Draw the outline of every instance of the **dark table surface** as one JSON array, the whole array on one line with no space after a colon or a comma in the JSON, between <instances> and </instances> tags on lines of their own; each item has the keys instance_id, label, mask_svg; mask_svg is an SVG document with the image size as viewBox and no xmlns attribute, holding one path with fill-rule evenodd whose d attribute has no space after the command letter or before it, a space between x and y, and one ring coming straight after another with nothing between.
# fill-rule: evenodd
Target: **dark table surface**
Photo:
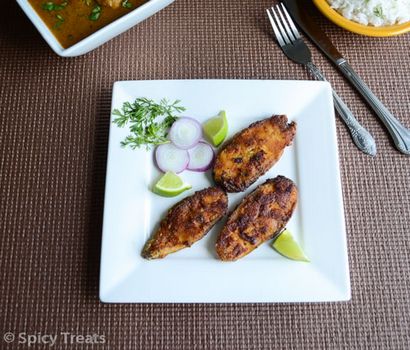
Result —
<instances>
[{"instance_id":1,"label":"dark table surface","mask_svg":"<svg viewBox=\"0 0 410 350\"><path fill-rule=\"evenodd\" d=\"M313 48L314 59L360 120L376 138L379 152L375 159L360 153L352 143L344 125L337 119L337 127L345 208L352 289L352 301L339 303L297 304L160 304L108 305L98 301L99 262L111 91L116 80L240 78L251 79L310 79L303 68L288 61L272 41L264 10L273 2L256 0L242 1L213 0L197 1L177 0L174 4L96 50L82 57L66 59L55 56L14 1L4 2L0 17L0 231L0 335L13 332L17 339L9 345L0 338L0 349L27 348L27 344L18 344L20 334L39 334L60 335L56 348L162 349L410 349L410 159L395 150L382 125L353 90L317 50ZM346 32L318 16L317 20L363 78L406 126L410 127L410 35L384 39L363 37ZM97 335L105 338L105 344L64 343L61 332L79 335Z\"/></svg>"}]
</instances>

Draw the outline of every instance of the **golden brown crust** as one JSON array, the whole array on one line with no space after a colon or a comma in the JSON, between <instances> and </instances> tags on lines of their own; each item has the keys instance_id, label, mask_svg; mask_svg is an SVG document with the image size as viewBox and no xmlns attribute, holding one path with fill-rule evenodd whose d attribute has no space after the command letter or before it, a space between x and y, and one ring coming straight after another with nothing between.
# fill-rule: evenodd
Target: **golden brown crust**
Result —
<instances>
[{"instance_id":1,"label":"golden brown crust","mask_svg":"<svg viewBox=\"0 0 410 350\"><path fill-rule=\"evenodd\" d=\"M258 179L262 175L268 171L280 158L286 146L290 145L296 132L296 122L288 123L287 115L275 115L271 117L254 123L234 136L232 140L221 150L216 159L213 170L213 175L215 182L229 192L242 192Z\"/></svg>"},{"instance_id":2,"label":"golden brown crust","mask_svg":"<svg viewBox=\"0 0 410 350\"><path fill-rule=\"evenodd\" d=\"M263 184L257 187L253 192L246 196L237 208L230 214L226 223L219 235L216 244L216 251L221 260L228 261L234 261L248 254L264 242L269 239L273 238L275 234L281 231L285 226L292 215L297 202L297 189L295 184L289 179L283 176L278 176L273 179L269 179Z\"/></svg>"},{"instance_id":3,"label":"golden brown crust","mask_svg":"<svg viewBox=\"0 0 410 350\"><path fill-rule=\"evenodd\" d=\"M210 187L197 192L191 196L184 199L175 205L169 210L167 215L162 221L159 228L150 240L148 240L142 252L142 256L147 259L163 258L169 254L190 246L197 241L204 237L217 221L223 217L227 212L228 200L226 193L220 188L216 187Z\"/></svg>"}]
</instances>

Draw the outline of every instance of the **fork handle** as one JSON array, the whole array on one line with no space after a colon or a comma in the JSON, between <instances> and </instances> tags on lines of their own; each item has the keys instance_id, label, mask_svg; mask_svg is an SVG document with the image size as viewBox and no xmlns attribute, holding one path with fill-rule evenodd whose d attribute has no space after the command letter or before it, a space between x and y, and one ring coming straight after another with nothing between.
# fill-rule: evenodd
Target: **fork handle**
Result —
<instances>
[{"instance_id":1,"label":"fork handle","mask_svg":"<svg viewBox=\"0 0 410 350\"><path fill-rule=\"evenodd\" d=\"M355 86L358 91L364 98L385 126L392 138L397 149L401 152L407 155L410 155L410 130L406 129L392 114L374 94L371 90L363 81L348 63L345 59L341 59L336 62L339 68L347 79Z\"/></svg>"},{"instance_id":2,"label":"fork handle","mask_svg":"<svg viewBox=\"0 0 410 350\"><path fill-rule=\"evenodd\" d=\"M358 122L351 111L343 101L332 88L333 99L334 99L335 108L342 119L345 123L349 130L352 138L357 147L362 151L368 155L375 156L377 151L375 141L371 134ZM312 75L318 80L327 81L325 77L318 68L312 63L308 63L307 66Z\"/></svg>"}]
</instances>

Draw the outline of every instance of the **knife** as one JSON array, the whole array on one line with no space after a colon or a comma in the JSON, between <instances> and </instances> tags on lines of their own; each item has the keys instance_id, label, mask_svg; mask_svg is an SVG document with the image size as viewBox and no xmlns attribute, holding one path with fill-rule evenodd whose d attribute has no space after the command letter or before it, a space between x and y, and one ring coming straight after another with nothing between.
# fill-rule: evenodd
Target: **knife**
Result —
<instances>
[{"instance_id":1,"label":"knife","mask_svg":"<svg viewBox=\"0 0 410 350\"><path fill-rule=\"evenodd\" d=\"M297 0L282 0L293 19L318 48L330 59L362 96L374 111L379 118L383 123L391 136L397 149L406 155L410 155L410 131L401 124L374 94L353 69L339 51L335 47L330 40L317 24L313 20L308 12L309 2Z\"/></svg>"}]
</instances>

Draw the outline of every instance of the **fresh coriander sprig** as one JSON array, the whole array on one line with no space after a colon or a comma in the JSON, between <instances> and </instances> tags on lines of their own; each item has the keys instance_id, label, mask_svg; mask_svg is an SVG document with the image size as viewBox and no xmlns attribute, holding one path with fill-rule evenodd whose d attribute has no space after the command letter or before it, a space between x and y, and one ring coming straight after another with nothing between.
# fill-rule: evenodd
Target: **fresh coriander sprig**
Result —
<instances>
[{"instance_id":1,"label":"fresh coriander sprig","mask_svg":"<svg viewBox=\"0 0 410 350\"><path fill-rule=\"evenodd\" d=\"M376 5L378 6L374 7L373 11L374 15L380 18L384 19L385 15L384 17L383 9L381 5Z\"/></svg>"},{"instance_id":2,"label":"fresh coriander sprig","mask_svg":"<svg viewBox=\"0 0 410 350\"><path fill-rule=\"evenodd\" d=\"M130 1L128 0L124 0L122 3L122 7L127 8L129 9L133 7L133 4L127 1Z\"/></svg>"},{"instance_id":3,"label":"fresh coriander sprig","mask_svg":"<svg viewBox=\"0 0 410 350\"><path fill-rule=\"evenodd\" d=\"M95 5L91 12L91 14L89 16L89 20L93 21L97 21L100 18L102 10L102 7L98 5Z\"/></svg>"},{"instance_id":4,"label":"fresh coriander sprig","mask_svg":"<svg viewBox=\"0 0 410 350\"><path fill-rule=\"evenodd\" d=\"M42 4L42 9L49 12L54 11L59 11L64 9L68 4L68 3L69 2L65 1L60 4L57 4L51 1L50 1Z\"/></svg>"},{"instance_id":5,"label":"fresh coriander sprig","mask_svg":"<svg viewBox=\"0 0 410 350\"><path fill-rule=\"evenodd\" d=\"M178 117L175 114L185 111L185 107L178 105L182 101L178 100L171 103L166 99L161 99L159 104L151 99L142 97L136 99L133 103L127 102L123 103L121 110L117 109L113 110L112 114L118 117L114 119L113 123L120 127L125 127L128 123L131 134L126 137L121 143L122 147L129 147L133 149L138 148L145 144L147 149L154 145L168 143L167 134L170 127ZM164 118L159 119L160 116Z\"/></svg>"},{"instance_id":6,"label":"fresh coriander sprig","mask_svg":"<svg viewBox=\"0 0 410 350\"><path fill-rule=\"evenodd\" d=\"M59 14L57 14L56 16L57 22L54 24L54 28L59 29L64 22L66 20Z\"/></svg>"}]
</instances>

